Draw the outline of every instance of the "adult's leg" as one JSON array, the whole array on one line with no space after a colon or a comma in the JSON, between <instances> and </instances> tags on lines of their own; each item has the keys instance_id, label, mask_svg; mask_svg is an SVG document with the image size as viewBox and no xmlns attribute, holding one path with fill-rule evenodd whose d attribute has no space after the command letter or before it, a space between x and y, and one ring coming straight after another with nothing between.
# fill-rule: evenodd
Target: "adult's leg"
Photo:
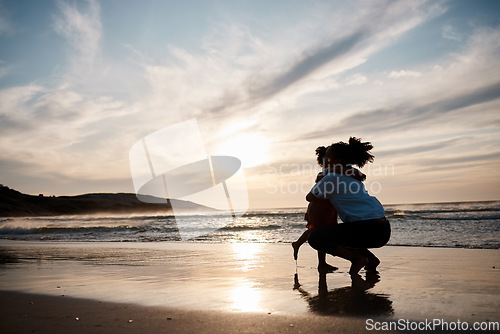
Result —
<instances>
[{"instance_id":1,"label":"adult's leg","mask_svg":"<svg viewBox=\"0 0 500 334\"><path fill-rule=\"evenodd\" d=\"M340 245L336 246L336 255L345 259L351 262L351 266L349 272L350 275L356 275L363 267L367 265L369 261L366 257L362 255L358 252L354 250L346 248Z\"/></svg>"},{"instance_id":2,"label":"adult's leg","mask_svg":"<svg viewBox=\"0 0 500 334\"><path fill-rule=\"evenodd\" d=\"M334 272L332 271L338 270L338 268L334 266L332 266L327 263L326 262L326 253L321 251L318 251L318 271L321 273Z\"/></svg>"},{"instance_id":3,"label":"adult's leg","mask_svg":"<svg viewBox=\"0 0 500 334\"><path fill-rule=\"evenodd\" d=\"M364 256L354 250L339 245L339 238L343 236L341 233L336 233L339 231L339 227L347 224L341 224L339 225L335 225L329 226L312 231L309 237L309 242L310 246L316 249L316 250L331 254L345 259L351 262L351 267L349 271L350 274L357 274L362 267L368 264L368 259Z\"/></svg>"},{"instance_id":4,"label":"adult's leg","mask_svg":"<svg viewBox=\"0 0 500 334\"><path fill-rule=\"evenodd\" d=\"M349 224L347 224L337 232L343 235L343 239L339 241L339 244L352 249L368 259L368 263L366 264L365 269L375 271L380 262L380 260L367 248L377 248L381 247L387 243L390 237L391 232L389 223L369 222L356 222Z\"/></svg>"},{"instance_id":5,"label":"adult's leg","mask_svg":"<svg viewBox=\"0 0 500 334\"><path fill-rule=\"evenodd\" d=\"M360 254L364 256L368 259L368 263L365 267L366 270L376 271L377 266L380 264L380 261L370 250L366 249L356 249L354 250L360 253Z\"/></svg>"},{"instance_id":6,"label":"adult's leg","mask_svg":"<svg viewBox=\"0 0 500 334\"><path fill-rule=\"evenodd\" d=\"M338 225L338 227L334 232L340 235L336 238L339 244L345 247L350 248L364 249L373 248L379 248L385 245L389 241L391 232L390 225L389 223L368 222L354 222L352 223L346 223ZM367 256L371 256L369 252Z\"/></svg>"},{"instance_id":7,"label":"adult's leg","mask_svg":"<svg viewBox=\"0 0 500 334\"><path fill-rule=\"evenodd\" d=\"M379 261L367 248L377 248L386 244L390 237L390 227L389 223L365 222L356 222L329 226L312 231L309 237L309 243L314 249L338 256L339 256L352 262L350 273L355 274L364 266L368 266L368 269L374 269L378 265Z\"/></svg>"}]
</instances>

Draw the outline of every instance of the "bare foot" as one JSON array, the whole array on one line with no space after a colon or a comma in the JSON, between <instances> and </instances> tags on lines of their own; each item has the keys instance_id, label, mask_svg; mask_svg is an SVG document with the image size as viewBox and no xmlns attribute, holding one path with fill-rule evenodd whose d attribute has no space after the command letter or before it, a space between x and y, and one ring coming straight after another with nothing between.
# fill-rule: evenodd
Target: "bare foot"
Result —
<instances>
[{"instance_id":1,"label":"bare foot","mask_svg":"<svg viewBox=\"0 0 500 334\"><path fill-rule=\"evenodd\" d=\"M298 252L301 245L297 242L293 242L292 245L292 246L294 250L294 251L293 255L295 260L299 259L298 258Z\"/></svg>"},{"instance_id":2,"label":"bare foot","mask_svg":"<svg viewBox=\"0 0 500 334\"><path fill-rule=\"evenodd\" d=\"M369 284L358 274L351 274L352 286L353 289L360 290L366 290L370 288Z\"/></svg>"},{"instance_id":3,"label":"bare foot","mask_svg":"<svg viewBox=\"0 0 500 334\"><path fill-rule=\"evenodd\" d=\"M365 270L370 271L377 272L377 268L380 263L380 261L379 259L375 257L376 258L370 258L367 265L364 268Z\"/></svg>"},{"instance_id":4,"label":"bare foot","mask_svg":"<svg viewBox=\"0 0 500 334\"><path fill-rule=\"evenodd\" d=\"M360 256L359 257L352 261L352 262L349 272L350 275L356 275L361 269L362 268L367 265L369 261L368 260L367 258Z\"/></svg>"},{"instance_id":5,"label":"bare foot","mask_svg":"<svg viewBox=\"0 0 500 334\"><path fill-rule=\"evenodd\" d=\"M338 268L334 266L332 266L326 263L323 263L318 265L318 271L321 273L327 273L332 272L336 270L338 270Z\"/></svg>"},{"instance_id":6,"label":"bare foot","mask_svg":"<svg viewBox=\"0 0 500 334\"><path fill-rule=\"evenodd\" d=\"M370 288L374 287L376 283L377 283L380 281L380 277L376 271L367 271L366 274L366 281L369 285Z\"/></svg>"}]
</instances>

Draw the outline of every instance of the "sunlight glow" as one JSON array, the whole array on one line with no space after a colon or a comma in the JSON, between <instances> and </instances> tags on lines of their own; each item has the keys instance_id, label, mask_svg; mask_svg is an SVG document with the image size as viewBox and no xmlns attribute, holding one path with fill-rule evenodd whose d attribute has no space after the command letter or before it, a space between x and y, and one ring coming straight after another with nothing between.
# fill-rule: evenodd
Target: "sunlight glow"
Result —
<instances>
[{"instance_id":1,"label":"sunlight glow","mask_svg":"<svg viewBox=\"0 0 500 334\"><path fill-rule=\"evenodd\" d=\"M243 169L244 168L252 167L267 162L269 158L268 153L268 142L263 136L256 134L242 133L229 137L222 143L218 146L214 153L216 155L225 155L237 157L241 160Z\"/></svg>"},{"instance_id":2,"label":"sunlight glow","mask_svg":"<svg viewBox=\"0 0 500 334\"><path fill-rule=\"evenodd\" d=\"M253 260L255 259L257 254L261 251L261 245L257 243L233 243L232 246L234 253L235 259L238 260Z\"/></svg>"},{"instance_id":3,"label":"sunlight glow","mask_svg":"<svg viewBox=\"0 0 500 334\"><path fill-rule=\"evenodd\" d=\"M256 289L252 283L248 282L243 282L242 284L236 287L232 291L231 298L233 303L232 305L232 309L237 311L250 312L255 312L263 310L259 307L260 298L260 293L259 289Z\"/></svg>"},{"instance_id":4,"label":"sunlight glow","mask_svg":"<svg viewBox=\"0 0 500 334\"><path fill-rule=\"evenodd\" d=\"M259 305L261 297L260 298L261 291L254 285L257 285L244 279L241 283L237 284L231 292L232 308L234 310L248 312L262 311ZM241 270L246 271L255 268L257 258L262 250L261 244L251 243L233 243L232 246L235 263L241 264Z\"/></svg>"},{"instance_id":5,"label":"sunlight glow","mask_svg":"<svg viewBox=\"0 0 500 334\"><path fill-rule=\"evenodd\" d=\"M256 267L258 263L258 258L261 251L261 244L253 243L233 243L232 246L233 250L233 254L235 262L235 265L238 265L238 269L244 272L250 271Z\"/></svg>"}]
</instances>

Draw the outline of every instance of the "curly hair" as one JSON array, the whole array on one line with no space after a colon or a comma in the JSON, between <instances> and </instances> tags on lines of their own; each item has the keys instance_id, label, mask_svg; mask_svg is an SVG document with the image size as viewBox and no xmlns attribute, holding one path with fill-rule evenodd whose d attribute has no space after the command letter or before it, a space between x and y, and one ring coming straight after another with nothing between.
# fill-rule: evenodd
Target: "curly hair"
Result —
<instances>
[{"instance_id":1,"label":"curly hair","mask_svg":"<svg viewBox=\"0 0 500 334\"><path fill-rule=\"evenodd\" d=\"M369 162L373 162L374 156L369 152L374 146L369 142L362 142L361 139L354 137L350 137L349 143L341 142L335 143L330 146L329 154L340 160L342 165L356 165L361 168Z\"/></svg>"},{"instance_id":2,"label":"curly hair","mask_svg":"<svg viewBox=\"0 0 500 334\"><path fill-rule=\"evenodd\" d=\"M324 167L324 160L328 147L321 146L317 148L316 149L315 151L317 156L317 160L318 164L322 167Z\"/></svg>"}]
</instances>

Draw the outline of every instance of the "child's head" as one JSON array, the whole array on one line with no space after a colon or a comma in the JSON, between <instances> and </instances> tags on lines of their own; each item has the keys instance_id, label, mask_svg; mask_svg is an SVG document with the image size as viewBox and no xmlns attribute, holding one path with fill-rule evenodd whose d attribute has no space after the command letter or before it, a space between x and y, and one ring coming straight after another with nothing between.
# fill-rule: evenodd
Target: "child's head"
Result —
<instances>
[{"instance_id":1,"label":"child's head","mask_svg":"<svg viewBox=\"0 0 500 334\"><path fill-rule=\"evenodd\" d=\"M319 164L322 167L324 167L325 163L325 157L328 147L321 146L317 148L316 147L315 153L316 151L318 165Z\"/></svg>"},{"instance_id":2,"label":"child's head","mask_svg":"<svg viewBox=\"0 0 500 334\"><path fill-rule=\"evenodd\" d=\"M367 163L373 161L374 156L368 152L373 148L370 142L361 142L361 139L350 136L349 143L341 142L336 143L331 145L327 150L324 158L328 160L330 164L352 165L356 165L361 168Z\"/></svg>"}]
</instances>

